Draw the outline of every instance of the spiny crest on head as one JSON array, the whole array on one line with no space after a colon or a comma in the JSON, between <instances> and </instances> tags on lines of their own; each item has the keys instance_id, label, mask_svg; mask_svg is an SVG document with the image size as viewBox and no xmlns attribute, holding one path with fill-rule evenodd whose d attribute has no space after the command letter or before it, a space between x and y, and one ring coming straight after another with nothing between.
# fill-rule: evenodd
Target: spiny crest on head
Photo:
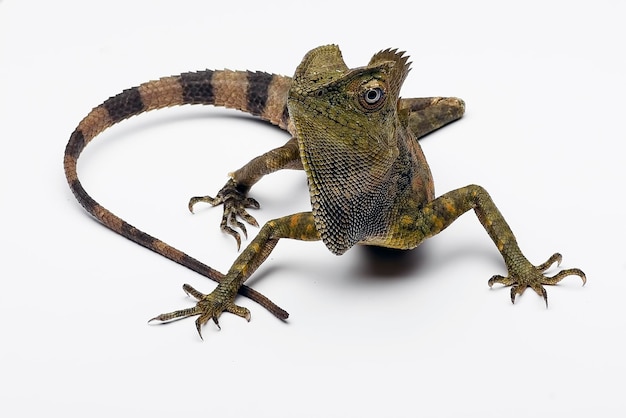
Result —
<instances>
[{"instance_id":1,"label":"spiny crest on head","mask_svg":"<svg viewBox=\"0 0 626 418\"><path fill-rule=\"evenodd\" d=\"M409 72L411 63L409 61L409 56L405 55L405 51L399 51L396 49L390 49L390 48L379 52L374 55L369 62L368 67L378 65L385 62L393 62L394 64L391 71L391 80L390 85L393 91L397 93Z\"/></svg>"}]
</instances>

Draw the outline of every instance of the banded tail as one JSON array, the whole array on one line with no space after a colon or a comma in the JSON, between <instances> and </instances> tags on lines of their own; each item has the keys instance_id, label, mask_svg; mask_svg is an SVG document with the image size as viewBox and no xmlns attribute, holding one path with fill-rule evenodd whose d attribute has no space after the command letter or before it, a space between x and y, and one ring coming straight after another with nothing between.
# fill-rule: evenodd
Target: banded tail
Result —
<instances>
[{"instance_id":1,"label":"banded tail","mask_svg":"<svg viewBox=\"0 0 626 418\"><path fill-rule=\"evenodd\" d=\"M219 71L207 70L203 71L187 73L146 82L110 98L95 108L80 122L68 141L64 156L64 169L69 186L79 203L98 221L115 232L173 261L219 283L224 275L181 251L142 231L129 224L102 206L89 195L82 186L77 176L77 160L88 143L107 128L127 118L152 110L188 104L198 104L219 106L236 109L249 113L287 130L289 121L286 105L287 94L291 83L291 78L260 72L231 71L227 70ZM239 293L255 301L267 309L280 319L286 319L289 314L263 295L246 286L242 286Z\"/></svg>"}]
</instances>

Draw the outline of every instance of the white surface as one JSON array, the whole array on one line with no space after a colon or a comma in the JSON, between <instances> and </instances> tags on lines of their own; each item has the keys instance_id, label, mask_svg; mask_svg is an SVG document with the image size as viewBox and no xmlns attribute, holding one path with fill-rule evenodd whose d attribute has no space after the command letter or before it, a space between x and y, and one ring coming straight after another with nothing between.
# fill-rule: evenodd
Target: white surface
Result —
<instances>
[{"instance_id":1,"label":"white surface","mask_svg":"<svg viewBox=\"0 0 626 418\"><path fill-rule=\"evenodd\" d=\"M81 1L0 1L0 176L2 256L0 290L0 416L192 416L318 417L617 416L624 410L626 279L623 203L624 161L624 3L616 1L576 2L527 1L514 6L499 2L413 2L410 10L401 2L276 2L134 1L87 2ZM505 272L500 257L473 214L467 214L445 232L403 258L376 269L370 252L358 247L336 258L320 243L282 242L249 283L291 312L290 320L283 324L250 300L237 300L252 310L251 323L225 313L219 332L209 323L200 342L191 319L164 326L146 326L148 317L193 304L180 289L184 282L209 292L213 283L108 231L88 217L69 192L62 171L62 154L69 135L83 116L109 96L148 79L203 68L257 69L290 75L308 49L327 43L339 43L349 66L364 65L374 52L392 46L408 51L414 64L403 90L403 97L443 95L463 97L468 105L466 117L422 141L440 193L474 182L487 188L510 223L528 257L539 264L556 250L564 254L564 267L582 267L589 277L585 288L575 276L549 289L550 309L531 291L511 306L508 288L487 288L488 277ZM78 167L85 187L96 199L132 223L224 271L236 257L234 241L218 231L220 210L199 209L194 216L185 211L189 196L216 193L229 171L288 139L284 133L231 111L187 107L156 112L122 123L96 139L85 152ZM267 177L252 192L263 208L254 214L260 222L308 207L303 173L285 172Z\"/></svg>"}]
</instances>

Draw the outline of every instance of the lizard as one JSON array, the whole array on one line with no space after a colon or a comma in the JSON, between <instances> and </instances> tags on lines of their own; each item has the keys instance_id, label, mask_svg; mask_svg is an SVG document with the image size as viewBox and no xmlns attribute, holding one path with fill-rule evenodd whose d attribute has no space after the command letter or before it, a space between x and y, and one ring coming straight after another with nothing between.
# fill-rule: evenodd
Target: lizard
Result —
<instances>
[{"instance_id":1,"label":"lizard","mask_svg":"<svg viewBox=\"0 0 626 418\"><path fill-rule=\"evenodd\" d=\"M403 250L415 248L426 239L440 233L464 213L473 210L503 258L508 274L492 276L487 282L490 287L497 283L510 287L511 303L529 287L548 303L545 285L555 285L567 276L578 276L586 284L585 272L577 268L562 269L550 277L543 273L553 265L561 263L562 256L557 252L536 267L523 254L512 231L487 191L479 185L468 185L435 197L433 176L417 139L462 117L465 111L465 101L454 97L400 98L400 89L410 69L409 57L396 49L386 49L374 54L366 66L348 68L337 45L324 45L311 50L304 57L292 77L253 71L208 70L185 73L146 82L111 97L88 113L71 135L64 153L64 169L69 186L79 203L98 221L115 232L216 282L218 286L210 293L204 294L185 283L183 290L198 301L195 306L158 315L149 321L165 322L195 316L196 330L202 339L202 326L211 320L219 327L218 319L225 311L250 320L250 310L234 303L237 293L249 297L284 321L289 314L263 295L246 286L245 282L267 258L281 238L321 242L334 254L341 255L355 245L371 245ZM258 227L258 222L246 209L261 207L248 193L263 176L282 169L304 170L308 182L311 210L270 220L261 227L256 236L238 256L225 275L126 222L95 201L82 186L77 176L77 159L90 141L110 126L143 112L184 104L203 104L238 109L286 130L292 136L285 144L253 159L233 173L216 196L193 196L187 205L191 212L198 202L224 206L220 228L235 238L239 250L241 243L240 232L247 236L244 222Z\"/></svg>"}]
</instances>

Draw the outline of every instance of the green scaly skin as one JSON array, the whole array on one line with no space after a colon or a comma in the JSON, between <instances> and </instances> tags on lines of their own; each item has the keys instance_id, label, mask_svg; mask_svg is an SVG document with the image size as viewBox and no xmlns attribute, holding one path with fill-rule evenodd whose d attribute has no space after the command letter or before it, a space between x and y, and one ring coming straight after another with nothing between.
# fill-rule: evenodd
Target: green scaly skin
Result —
<instances>
[{"instance_id":1,"label":"green scaly skin","mask_svg":"<svg viewBox=\"0 0 626 418\"><path fill-rule=\"evenodd\" d=\"M208 196L192 198L190 208L197 202L226 205L222 228L239 240L239 234L228 225L243 227L237 216L252 224L257 223L246 211L246 207L258 207L258 203L246 196L251 186L264 175L283 168L303 168L308 178L312 211L288 216L267 222L256 237L243 251L214 291L206 296L187 285L185 290L200 300L195 307L160 315L152 319L162 322L198 314L196 324L199 334L203 324L212 319L217 325L219 316L225 311L250 319L250 311L234 304L234 299L242 285L270 254L279 239L320 240L335 254L342 254L356 244L373 245L402 249L414 248L424 240L442 231L462 214L472 209L502 255L508 270L508 276L493 276L488 282L511 286L511 301L530 287L547 301L546 285L556 284L566 276L577 275L585 282L585 274L579 269L562 270L552 277L545 276L543 272L562 257L557 253L540 266L533 266L522 253L510 228L487 192L481 186L471 185L435 197L432 176L417 138L458 118L464 113L464 103L459 99L399 99L400 89L409 69L406 57L392 49L374 55L367 66L353 69L347 67L337 46L329 45L310 50L296 70L287 100L293 138L284 146L259 157L233 174L233 178L214 199Z\"/></svg>"}]
</instances>

